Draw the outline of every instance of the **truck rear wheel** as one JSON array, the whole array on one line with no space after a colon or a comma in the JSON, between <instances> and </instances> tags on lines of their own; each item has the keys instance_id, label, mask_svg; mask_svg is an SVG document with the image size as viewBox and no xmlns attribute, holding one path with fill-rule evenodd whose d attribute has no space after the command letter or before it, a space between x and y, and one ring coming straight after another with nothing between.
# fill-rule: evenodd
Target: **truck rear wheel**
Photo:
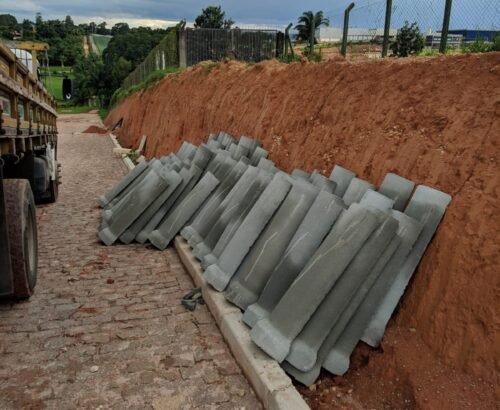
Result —
<instances>
[{"instance_id":1,"label":"truck rear wheel","mask_svg":"<svg viewBox=\"0 0 500 410\"><path fill-rule=\"evenodd\" d=\"M6 202L6 208L7 224L12 266L14 286L13 299L25 299L30 297L33 293L37 279L38 246L35 203L32 191L28 180L20 179L3 179Z\"/></svg>"}]
</instances>

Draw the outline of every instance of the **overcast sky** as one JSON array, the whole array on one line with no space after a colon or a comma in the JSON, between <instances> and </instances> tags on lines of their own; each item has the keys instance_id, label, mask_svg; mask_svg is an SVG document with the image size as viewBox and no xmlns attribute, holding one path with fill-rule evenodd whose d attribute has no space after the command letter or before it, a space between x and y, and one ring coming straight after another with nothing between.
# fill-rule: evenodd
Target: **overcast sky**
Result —
<instances>
[{"instance_id":1,"label":"overcast sky","mask_svg":"<svg viewBox=\"0 0 500 410\"><path fill-rule=\"evenodd\" d=\"M241 26L254 24L271 25L285 25L290 22L296 22L297 17L305 10L323 10L334 26L340 26L343 18L343 10L351 0L254 0L250 1L240 0L220 0L213 2L207 0L1 0L0 13L9 13L14 15L20 20L27 18L34 20L36 12L41 12L44 19L63 18L67 15L71 15L77 23L91 21L106 21L110 26L119 21L126 21L133 25L165 26L183 19L193 21L203 8L209 5L221 5L228 15ZM500 0L453 0L452 28L471 28L500 29ZM419 22L422 30L441 24L445 0L393 0L394 10L393 26L398 27L406 19ZM385 0L358 0L352 13L351 22L353 26L374 28L383 26L384 8Z\"/></svg>"}]
</instances>

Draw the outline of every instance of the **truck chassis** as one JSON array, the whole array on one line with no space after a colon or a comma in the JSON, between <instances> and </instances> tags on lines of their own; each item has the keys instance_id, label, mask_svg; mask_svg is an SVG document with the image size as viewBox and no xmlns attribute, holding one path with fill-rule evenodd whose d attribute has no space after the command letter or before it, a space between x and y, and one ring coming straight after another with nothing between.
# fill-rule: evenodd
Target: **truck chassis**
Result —
<instances>
[{"instance_id":1,"label":"truck chassis","mask_svg":"<svg viewBox=\"0 0 500 410\"><path fill-rule=\"evenodd\" d=\"M38 244L35 203L49 203L56 202L60 180L59 167L57 160L57 135L55 101L47 92L39 80L16 57L7 47L0 43L0 298L23 299L30 297L33 293L37 277Z\"/></svg>"}]
</instances>

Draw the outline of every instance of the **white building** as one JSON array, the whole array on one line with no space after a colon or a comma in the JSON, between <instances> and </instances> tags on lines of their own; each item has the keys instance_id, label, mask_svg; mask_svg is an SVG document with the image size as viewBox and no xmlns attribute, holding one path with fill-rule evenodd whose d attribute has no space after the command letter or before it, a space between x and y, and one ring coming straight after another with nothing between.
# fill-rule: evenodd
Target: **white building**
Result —
<instances>
[{"instance_id":1,"label":"white building","mask_svg":"<svg viewBox=\"0 0 500 410\"><path fill-rule=\"evenodd\" d=\"M383 38L384 32L384 28L376 28L372 29L364 28L349 28L348 35L348 41L370 41ZM343 28L325 27L321 27L316 30L316 38L319 43L339 43L342 41L343 33ZM397 29L393 29L391 28L389 32L389 37L394 39L397 34Z\"/></svg>"}]
</instances>

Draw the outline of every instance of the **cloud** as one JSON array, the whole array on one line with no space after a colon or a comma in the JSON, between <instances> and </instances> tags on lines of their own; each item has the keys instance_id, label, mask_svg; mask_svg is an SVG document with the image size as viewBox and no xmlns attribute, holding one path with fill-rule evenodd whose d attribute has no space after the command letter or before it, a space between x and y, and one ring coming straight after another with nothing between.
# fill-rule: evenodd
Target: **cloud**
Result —
<instances>
[{"instance_id":1,"label":"cloud","mask_svg":"<svg viewBox=\"0 0 500 410\"><path fill-rule=\"evenodd\" d=\"M239 0L219 0L213 1L199 0L19 0L2 0L2 13L14 14L19 20L26 18L34 20L36 12L41 12L44 19L62 18L70 14L77 22L92 21L105 21L111 24L123 20L134 26L142 24L154 27L164 27L182 19L193 21L203 8L211 4L221 5L227 16L232 18L240 26L249 25L285 26L290 22L295 22L304 10L323 10L325 15L331 18L332 24L337 27L342 25L344 9L352 0L310 0L306 3L302 0L252 0L251 2ZM500 7L497 0L475 0L474 2L468 1L454 2L452 13L452 26L461 26L469 28L500 28ZM393 17L394 25L399 26L406 20L419 22L424 30L431 26L441 24L444 7L444 2L432 0L399 0L394 2L395 11ZM355 8L352 13L352 23L359 27L382 26L385 13L385 0L357 0Z\"/></svg>"}]
</instances>

